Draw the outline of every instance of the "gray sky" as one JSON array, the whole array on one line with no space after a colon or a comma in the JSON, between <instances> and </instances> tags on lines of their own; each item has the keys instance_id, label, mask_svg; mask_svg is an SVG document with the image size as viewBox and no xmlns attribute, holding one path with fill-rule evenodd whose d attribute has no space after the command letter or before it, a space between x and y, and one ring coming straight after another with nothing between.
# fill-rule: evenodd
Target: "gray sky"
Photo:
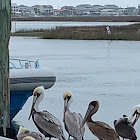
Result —
<instances>
[{"instance_id":1,"label":"gray sky","mask_svg":"<svg viewBox=\"0 0 140 140\"><path fill-rule=\"evenodd\" d=\"M138 6L139 3L140 5L140 0L11 0L13 4L14 3L17 3L18 5L23 4L29 6L35 5L37 4L41 5L44 4L48 5L48 4L53 6L55 8L59 8L63 6L68 5L75 6L79 4L89 4L93 5L100 4L98 5L113 4L118 5L120 7L126 7L130 6L129 7L133 6L137 8Z\"/></svg>"}]
</instances>

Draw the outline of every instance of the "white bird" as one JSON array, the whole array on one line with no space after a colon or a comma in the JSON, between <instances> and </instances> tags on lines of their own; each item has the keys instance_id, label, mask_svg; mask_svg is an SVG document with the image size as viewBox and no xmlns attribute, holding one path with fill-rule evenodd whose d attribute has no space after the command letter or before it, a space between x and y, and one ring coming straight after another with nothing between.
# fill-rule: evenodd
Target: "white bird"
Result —
<instances>
[{"instance_id":1,"label":"white bird","mask_svg":"<svg viewBox=\"0 0 140 140\"><path fill-rule=\"evenodd\" d=\"M37 140L39 139L34 139L34 138L30 136L27 136L22 139L23 140Z\"/></svg>"},{"instance_id":2,"label":"white bird","mask_svg":"<svg viewBox=\"0 0 140 140\"><path fill-rule=\"evenodd\" d=\"M68 91L66 91L63 96L64 102L64 113L63 120L65 127L65 128L69 135L68 140L70 137L71 136L72 136L74 140L83 140L84 138L83 139L84 135L85 129L84 125L80 130L80 126L81 124L83 119L81 114L79 113L71 112L69 109L69 107L73 100L72 98L72 94Z\"/></svg>"},{"instance_id":3,"label":"white bird","mask_svg":"<svg viewBox=\"0 0 140 140\"><path fill-rule=\"evenodd\" d=\"M24 137L29 136L33 137L34 139L41 140L45 140L45 136L42 134L38 132L33 132L29 131L26 127L22 126L20 126L17 137L17 140L22 140Z\"/></svg>"},{"instance_id":4,"label":"white bird","mask_svg":"<svg viewBox=\"0 0 140 140\"><path fill-rule=\"evenodd\" d=\"M45 135L45 137L49 137L49 140L51 139L51 137L57 138L57 139L61 140L65 140L65 136L64 135L62 126L60 122L57 118L47 111L43 110L45 111L40 111L39 108L39 104L42 100L44 96L44 87L42 86L38 86L40 87L35 88L33 92L33 101L30 114L29 116L29 120L32 115L32 118L36 126L39 130L39 131Z\"/></svg>"}]
</instances>

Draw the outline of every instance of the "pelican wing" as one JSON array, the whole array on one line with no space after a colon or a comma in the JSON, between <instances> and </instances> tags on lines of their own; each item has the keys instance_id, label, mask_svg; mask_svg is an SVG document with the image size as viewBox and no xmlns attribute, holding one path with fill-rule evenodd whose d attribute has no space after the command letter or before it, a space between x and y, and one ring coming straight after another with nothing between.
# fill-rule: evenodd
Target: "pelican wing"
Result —
<instances>
[{"instance_id":1,"label":"pelican wing","mask_svg":"<svg viewBox=\"0 0 140 140\"><path fill-rule=\"evenodd\" d=\"M82 123L83 119L83 118L81 114L79 112L78 114L74 112L73 114L78 117L76 118L79 118L79 127L78 125L79 129ZM84 125L81 129L82 138L84 135L85 129Z\"/></svg>"},{"instance_id":2,"label":"pelican wing","mask_svg":"<svg viewBox=\"0 0 140 140\"><path fill-rule=\"evenodd\" d=\"M115 130L107 124L103 122L97 121L93 121L95 122L88 122L87 124L92 133L100 139L109 140L119 140L119 137Z\"/></svg>"},{"instance_id":3,"label":"pelican wing","mask_svg":"<svg viewBox=\"0 0 140 140\"><path fill-rule=\"evenodd\" d=\"M85 132L81 132L80 129L79 131L80 125L82 121L81 118L82 120L81 116L78 116L80 115L74 112L72 114L70 111L66 111L65 118L65 122L69 132L71 136L78 138L78 137L82 138L84 133Z\"/></svg>"},{"instance_id":4,"label":"pelican wing","mask_svg":"<svg viewBox=\"0 0 140 140\"><path fill-rule=\"evenodd\" d=\"M54 116L50 113L46 111L42 111L44 112L38 112L34 114L34 120L35 122L38 126L40 128L44 131L50 135L51 135L56 138L61 139L59 138L64 137L63 130L62 126L59 120Z\"/></svg>"}]
</instances>

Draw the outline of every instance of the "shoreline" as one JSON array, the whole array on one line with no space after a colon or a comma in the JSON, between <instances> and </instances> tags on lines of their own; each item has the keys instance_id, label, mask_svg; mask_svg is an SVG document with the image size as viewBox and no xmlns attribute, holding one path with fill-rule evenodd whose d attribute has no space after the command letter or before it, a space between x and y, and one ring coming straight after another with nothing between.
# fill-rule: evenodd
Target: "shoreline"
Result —
<instances>
[{"instance_id":1,"label":"shoreline","mask_svg":"<svg viewBox=\"0 0 140 140\"><path fill-rule=\"evenodd\" d=\"M140 22L140 15L138 16L82 16L66 17L12 17L11 20L14 21L58 21L56 22L61 21L69 21L84 22Z\"/></svg>"}]
</instances>

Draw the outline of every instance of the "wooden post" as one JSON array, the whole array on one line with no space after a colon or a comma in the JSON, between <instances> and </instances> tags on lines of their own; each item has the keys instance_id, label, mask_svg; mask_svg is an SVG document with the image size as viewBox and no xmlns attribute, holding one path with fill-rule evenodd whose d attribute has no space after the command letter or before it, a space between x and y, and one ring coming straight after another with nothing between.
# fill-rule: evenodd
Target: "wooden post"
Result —
<instances>
[{"instance_id":1,"label":"wooden post","mask_svg":"<svg viewBox=\"0 0 140 140\"><path fill-rule=\"evenodd\" d=\"M10 35L11 23L11 1L9 0L0 0L0 127L3 127L4 133L5 135L6 131L6 127L10 127L10 100L9 83L9 47L8 49Z\"/></svg>"}]
</instances>

